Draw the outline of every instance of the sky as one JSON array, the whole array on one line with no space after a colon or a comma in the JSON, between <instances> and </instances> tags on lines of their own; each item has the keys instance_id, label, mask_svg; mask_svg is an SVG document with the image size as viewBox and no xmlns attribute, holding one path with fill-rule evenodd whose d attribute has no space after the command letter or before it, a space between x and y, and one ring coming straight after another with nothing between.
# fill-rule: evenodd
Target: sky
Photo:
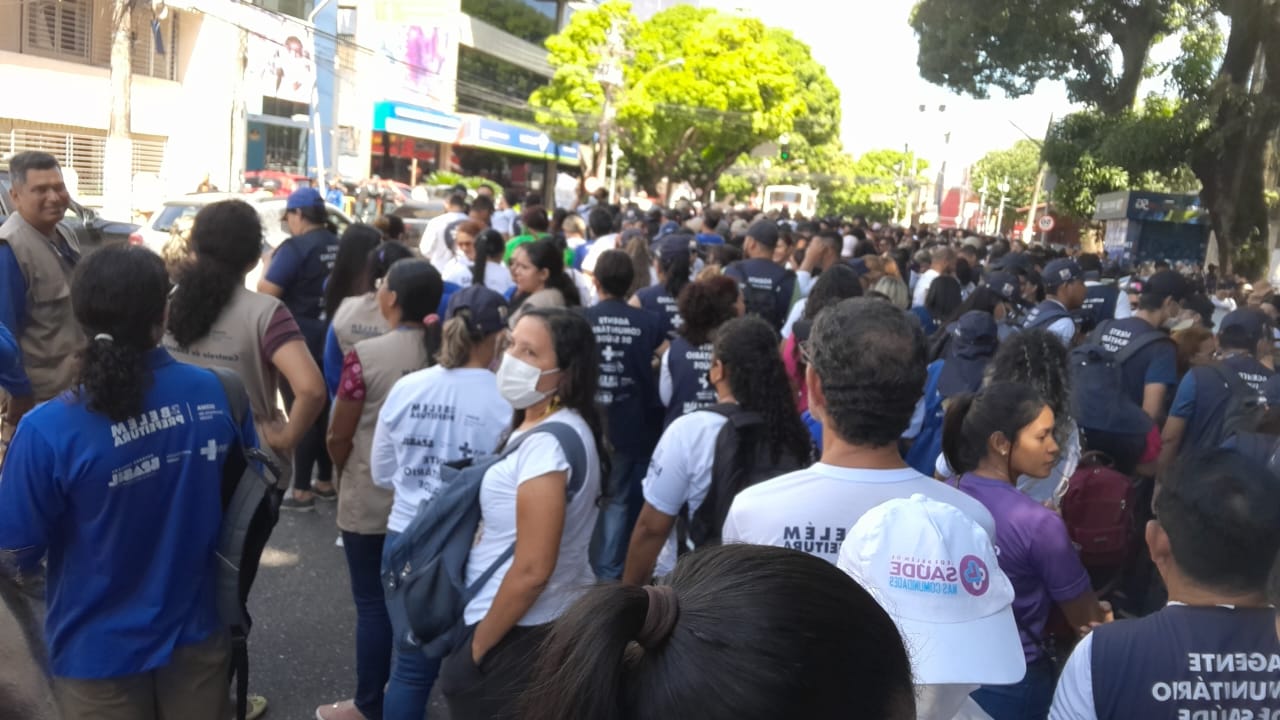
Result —
<instances>
[{"instance_id":1,"label":"sky","mask_svg":"<svg viewBox=\"0 0 1280 720\"><path fill-rule=\"evenodd\" d=\"M830 0L703 0L700 4L724 10L738 10L761 19L767 24L789 29L809 45L816 60L824 65L842 95L842 140L846 151L856 156L870 149L913 147L935 167L944 156L951 166L972 164L989 150L1007 148L1027 135L1042 139L1052 114L1059 117L1074 110L1061 83L1043 83L1030 95L1014 100L1001 97L996 89L991 99L977 100L956 94L920 79L916 62L918 41L907 21L915 0L881 0L853 3L832 23ZM944 135L951 132L950 145L945 144ZM918 108L923 103L928 109L922 114Z\"/></svg>"}]
</instances>

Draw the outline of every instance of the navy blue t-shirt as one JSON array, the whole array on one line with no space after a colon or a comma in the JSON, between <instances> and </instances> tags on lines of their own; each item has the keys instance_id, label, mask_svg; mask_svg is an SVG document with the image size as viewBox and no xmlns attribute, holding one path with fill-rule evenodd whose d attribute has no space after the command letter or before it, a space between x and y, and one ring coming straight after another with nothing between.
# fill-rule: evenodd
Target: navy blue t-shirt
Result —
<instances>
[{"instance_id":1,"label":"navy blue t-shirt","mask_svg":"<svg viewBox=\"0 0 1280 720\"><path fill-rule=\"evenodd\" d=\"M758 315L770 323L776 331L780 331L790 310L796 283L796 276L771 260L760 258L753 258L729 264L723 274L736 280L742 290L748 313Z\"/></svg>"},{"instance_id":2,"label":"navy blue t-shirt","mask_svg":"<svg viewBox=\"0 0 1280 720\"><path fill-rule=\"evenodd\" d=\"M682 323L679 314L677 299L670 294L664 285L653 285L636 291L635 296L643 309L657 320L661 337L665 340L673 339Z\"/></svg>"},{"instance_id":3,"label":"navy blue t-shirt","mask_svg":"<svg viewBox=\"0 0 1280 720\"><path fill-rule=\"evenodd\" d=\"M607 409L609 437L614 448L623 452L648 452L652 450L659 435L658 419L660 406L656 377L652 363L653 353L664 340L659 332L657 320L648 313L615 299L607 299L584 311L595 335L600 367L597 403Z\"/></svg>"},{"instance_id":4,"label":"navy blue t-shirt","mask_svg":"<svg viewBox=\"0 0 1280 720\"><path fill-rule=\"evenodd\" d=\"M669 426L676 419L690 412L713 405L717 402L717 393L707 377L712 364L713 346L710 342L699 346L694 346L681 336L671 341L667 361L672 383L672 396L667 406L664 427Z\"/></svg>"},{"instance_id":5,"label":"navy blue t-shirt","mask_svg":"<svg viewBox=\"0 0 1280 720\"><path fill-rule=\"evenodd\" d=\"M1155 341L1140 349L1123 364L1124 390L1133 402L1141 406L1146 385L1162 384L1172 389L1178 382L1176 355L1176 347L1172 341ZM1108 351L1116 353L1140 335L1163 332L1138 316L1105 322L1100 337L1100 344Z\"/></svg>"},{"instance_id":6,"label":"navy blue t-shirt","mask_svg":"<svg viewBox=\"0 0 1280 720\"><path fill-rule=\"evenodd\" d=\"M30 573L47 552L47 603L46 634L53 675L79 679L105 679L145 672L170 664L174 648L204 641L219 628L214 588L224 472L236 472L228 459L241 445L258 445L251 415L237 427L221 383L211 371L176 361L162 348L147 352L144 363L155 374L138 415L119 422L88 409L85 399L70 391L35 408L21 421L0 475L0 551L15 551L19 569Z\"/></svg>"},{"instance_id":7,"label":"navy blue t-shirt","mask_svg":"<svg viewBox=\"0 0 1280 720\"><path fill-rule=\"evenodd\" d=\"M1170 416L1186 420L1186 428L1179 451L1185 453L1214 446L1225 419L1225 415L1232 391L1221 374L1221 370L1232 371L1250 388L1262 397L1264 393L1263 388L1274 373L1251 356L1242 354L1229 357L1221 361L1221 369L1209 366L1196 367L1186 374L1179 385L1170 408Z\"/></svg>"},{"instance_id":8,"label":"navy blue t-shirt","mask_svg":"<svg viewBox=\"0 0 1280 720\"><path fill-rule=\"evenodd\" d=\"M314 356L321 357L328 322L323 305L325 284L333 269L338 249L338 237L324 228L317 228L301 235L288 238L275 250L265 275L266 280L282 288L284 293L281 299L299 325Z\"/></svg>"}]
</instances>

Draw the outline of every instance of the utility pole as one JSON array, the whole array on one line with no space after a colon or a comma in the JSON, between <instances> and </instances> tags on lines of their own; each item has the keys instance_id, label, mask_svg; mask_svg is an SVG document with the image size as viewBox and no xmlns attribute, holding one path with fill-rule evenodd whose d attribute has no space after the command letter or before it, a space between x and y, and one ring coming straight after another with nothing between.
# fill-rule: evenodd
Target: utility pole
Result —
<instances>
[{"instance_id":1,"label":"utility pole","mask_svg":"<svg viewBox=\"0 0 1280 720\"><path fill-rule=\"evenodd\" d=\"M1007 174L997 188L1001 193L1001 195L995 233L1003 235L1003 219L1005 207L1007 200L1007 194L1010 189L1009 180Z\"/></svg>"},{"instance_id":2,"label":"utility pole","mask_svg":"<svg viewBox=\"0 0 1280 720\"><path fill-rule=\"evenodd\" d=\"M1047 165L1043 159L1045 145L1041 144L1041 158L1036 183L1033 194L1026 224L1022 233L1023 244L1029 244L1032 236L1035 232L1036 221L1036 213L1039 202L1042 187L1047 170ZM1045 143L1047 143L1053 126L1054 119L1052 113L1045 134Z\"/></svg>"},{"instance_id":3,"label":"utility pole","mask_svg":"<svg viewBox=\"0 0 1280 720\"><path fill-rule=\"evenodd\" d=\"M131 115L131 84L132 76L131 59L133 40L133 8L135 0L112 0L112 40L110 56L110 79L112 90L108 133L104 157L103 190L103 211L107 217L127 221L132 218L132 143L130 135Z\"/></svg>"}]
</instances>

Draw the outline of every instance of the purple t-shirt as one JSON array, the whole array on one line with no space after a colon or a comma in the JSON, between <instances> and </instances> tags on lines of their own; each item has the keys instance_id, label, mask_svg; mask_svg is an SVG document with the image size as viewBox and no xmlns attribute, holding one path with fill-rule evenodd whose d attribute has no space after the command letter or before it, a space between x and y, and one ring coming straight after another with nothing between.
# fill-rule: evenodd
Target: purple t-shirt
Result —
<instances>
[{"instance_id":1,"label":"purple t-shirt","mask_svg":"<svg viewBox=\"0 0 1280 720\"><path fill-rule=\"evenodd\" d=\"M1060 517L1007 482L967 473L959 480L959 489L982 503L994 517L996 528L995 542L1000 567L1012 583L1015 593L1013 608L1027 663L1042 657L1039 645L1053 605L1074 599L1091 589L1091 583Z\"/></svg>"}]
</instances>

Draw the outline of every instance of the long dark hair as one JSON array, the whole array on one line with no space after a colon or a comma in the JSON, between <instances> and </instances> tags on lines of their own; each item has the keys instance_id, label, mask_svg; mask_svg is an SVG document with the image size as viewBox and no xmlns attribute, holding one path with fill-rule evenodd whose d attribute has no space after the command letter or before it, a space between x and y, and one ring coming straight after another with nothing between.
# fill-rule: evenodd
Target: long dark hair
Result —
<instances>
[{"instance_id":1,"label":"long dark hair","mask_svg":"<svg viewBox=\"0 0 1280 720\"><path fill-rule=\"evenodd\" d=\"M670 297L678 298L683 290L691 281L692 255L688 252L682 252L666 258L659 256L658 261L659 270L665 277L663 285Z\"/></svg>"},{"instance_id":2,"label":"long dark hair","mask_svg":"<svg viewBox=\"0 0 1280 720\"><path fill-rule=\"evenodd\" d=\"M993 434L1001 433L1012 443L1016 443L1019 432L1034 420L1046 406L1045 401L1033 387L1022 383L1010 382L998 382L985 387L975 394L962 394L953 398L944 418L942 441L942 450L948 464L957 476L975 470L989 451L988 441ZM1012 451L1007 460L1012 462Z\"/></svg>"},{"instance_id":3,"label":"long dark hair","mask_svg":"<svg viewBox=\"0 0 1280 720\"><path fill-rule=\"evenodd\" d=\"M441 347L441 321L437 315L443 292L443 281L439 272L426 260L411 258L395 262L386 274L385 284L387 289L396 294L396 305L401 309L403 322L421 322L425 324L424 343L428 366L434 363Z\"/></svg>"},{"instance_id":4,"label":"long dark hair","mask_svg":"<svg viewBox=\"0 0 1280 720\"><path fill-rule=\"evenodd\" d=\"M545 325L551 337L558 367L562 372L557 392L560 406L576 411L591 429L600 461L602 477L607 477L609 464L603 421L595 401L599 371L594 333L590 324L579 312L557 307L537 307L527 309L522 316L536 318ZM526 410L515 410L512 427L519 427L525 420Z\"/></svg>"},{"instance_id":5,"label":"long dark hair","mask_svg":"<svg viewBox=\"0 0 1280 720\"><path fill-rule=\"evenodd\" d=\"M333 269L326 283L324 293L324 306L327 313L331 318L344 298L364 294L372 289L372 281L366 273L369 253L381 242L381 234L373 226L357 223L348 227L341 236Z\"/></svg>"},{"instance_id":6,"label":"long dark hair","mask_svg":"<svg viewBox=\"0 0 1280 720\"><path fill-rule=\"evenodd\" d=\"M961 284L955 277L944 275L935 278L929 286L925 300L925 307L933 319L942 327L954 320L958 315L958 311L963 302Z\"/></svg>"},{"instance_id":7,"label":"long dark hair","mask_svg":"<svg viewBox=\"0 0 1280 720\"><path fill-rule=\"evenodd\" d=\"M154 253L144 248L125 246L109 246L87 256L79 263L73 279L71 296L73 312L89 340L81 355L79 391L91 411L101 413L116 422L142 414L146 392L155 379L145 360L146 353L157 345L170 285L163 261Z\"/></svg>"},{"instance_id":8,"label":"long dark hair","mask_svg":"<svg viewBox=\"0 0 1280 720\"><path fill-rule=\"evenodd\" d=\"M506 242L499 231L490 228L483 231L476 237L476 259L472 271L474 284L484 285L486 268L489 261L496 259L500 260L504 254Z\"/></svg>"},{"instance_id":9,"label":"long dark hair","mask_svg":"<svg viewBox=\"0 0 1280 720\"><path fill-rule=\"evenodd\" d=\"M517 251L524 250L529 261L537 270L548 270L548 276L545 282L545 287L559 290L563 297L567 307L581 306L581 299L575 284L564 268L564 250L552 239L547 238L520 245ZM528 295L522 293L513 298L513 313L527 299Z\"/></svg>"},{"instance_id":10,"label":"long dark hair","mask_svg":"<svg viewBox=\"0 0 1280 720\"><path fill-rule=\"evenodd\" d=\"M401 260L414 257L413 252L403 244L395 241L387 241L380 244L368 253L365 263L365 273L368 283L367 291L373 290L377 281L385 277L392 265Z\"/></svg>"},{"instance_id":11,"label":"long dark hair","mask_svg":"<svg viewBox=\"0 0 1280 720\"><path fill-rule=\"evenodd\" d=\"M170 303L168 329L180 347L187 347L207 334L237 288L243 286L245 272L261 257L263 232L260 217L252 206L242 200L227 200L207 205L198 212L192 227L190 244L196 259L184 268L177 278L177 287Z\"/></svg>"},{"instance_id":12,"label":"long dark hair","mask_svg":"<svg viewBox=\"0 0 1280 720\"><path fill-rule=\"evenodd\" d=\"M805 464L812 457L810 436L799 417L778 347L778 336L769 324L756 316L746 316L728 321L716 331L712 356L724 365L729 385L736 401L743 409L759 413L765 420L773 463L778 463L785 452Z\"/></svg>"},{"instance_id":13,"label":"long dark hair","mask_svg":"<svg viewBox=\"0 0 1280 720\"><path fill-rule=\"evenodd\" d=\"M778 717L823 720L856 717L901 720L915 718L911 668L901 635L892 619L863 587L829 562L795 550L742 544L706 547L683 557L660 591L614 583L593 586L554 623L535 668L529 693L523 698L525 720L625 720L637 718L682 717L703 720L771 720ZM659 616L665 620L658 633L644 627ZM664 606L650 608L659 596L670 598ZM709 687L733 691L708 692Z\"/></svg>"},{"instance_id":14,"label":"long dark hair","mask_svg":"<svg viewBox=\"0 0 1280 720\"><path fill-rule=\"evenodd\" d=\"M736 304L740 291L736 281L726 276L720 276L706 280L690 283L682 290L676 301L682 323L678 333L693 346L701 346L711 341L713 333L719 326L736 317Z\"/></svg>"}]
</instances>

